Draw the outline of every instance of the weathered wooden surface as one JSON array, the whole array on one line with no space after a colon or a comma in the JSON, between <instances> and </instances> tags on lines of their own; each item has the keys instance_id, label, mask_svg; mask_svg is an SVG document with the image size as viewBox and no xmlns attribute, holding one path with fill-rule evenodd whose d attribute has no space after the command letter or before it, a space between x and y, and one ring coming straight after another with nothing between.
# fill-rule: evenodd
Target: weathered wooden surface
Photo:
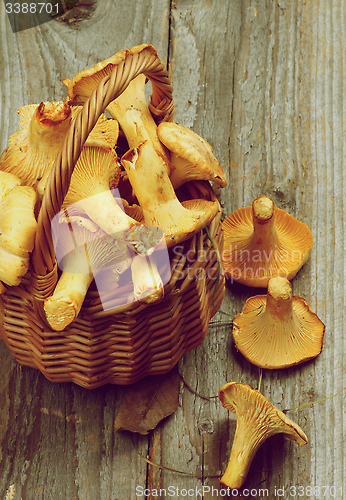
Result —
<instances>
[{"instance_id":1,"label":"weathered wooden surface","mask_svg":"<svg viewBox=\"0 0 346 500\"><path fill-rule=\"evenodd\" d=\"M177 121L194 129L209 141L229 177L229 186L221 193L226 215L262 194L270 195L277 205L308 224L313 232L314 246L311 258L293 281L293 293L303 296L326 324L324 349L316 360L288 370L264 371L261 391L276 407L287 409L333 395L346 386L343 331L344 319L344 182L346 17L344 0L309 1L289 0L142 0L99 0L92 16L77 27L52 22L13 35L4 12L4 3L0 4L0 82L1 86L0 147L5 148L10 134L17 128L16 109L23 104L64 98L62 80L122 49L148 41L156 47L161 58L169 63L173 82ZM217 399L203 399L182 386L178 411L147 436L113 432L113 422L121 389L110 385L90 392L72 384L51 384L35 370L18 365L1 341L0 414L0 498L4 498L10 485L17 484L16 500L47 499L142 499L136 487L151 489L150 498L160 498L158 488L167 488L161 498L181 497L184 487L191 498L206 498L220 498L215 491L206 492L207 487L219 489L219 475L225 470L236 424ZM301 447L279 435L268 440L256 455L246 485L253 493L246 498L277 498L279 488L285 488L285 497L343 498L340 489L346 485L343 433L346 423L343 391L334 398L287 412L308 434L309 444ZM215 396L224 382L241 381L257 387L260 372L233 349L229 317L217 313L202 346L183 357L179 364L180 372L192 388L203 396ZM234 314L240 311L245 298L258 292L229 283L222 310ZM138 453L161 465L189 473L185 475L148 465ZM269 491L255 494L261 487Z\"/></svg>"}]
</instances>

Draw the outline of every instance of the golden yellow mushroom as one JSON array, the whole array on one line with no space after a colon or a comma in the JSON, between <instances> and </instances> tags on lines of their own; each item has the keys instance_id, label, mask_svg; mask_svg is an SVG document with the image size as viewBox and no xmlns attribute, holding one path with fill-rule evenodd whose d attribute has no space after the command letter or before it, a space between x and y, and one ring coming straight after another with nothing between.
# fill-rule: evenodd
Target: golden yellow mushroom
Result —
<instances>
[{"instance_id":1,"label":"golden yellow mushroom","mask_svg":"<svg viewBox=\"0 0 346 500\"><path fill-rule=\"evenodd\" d=\"M224 235L224 241L223 262L226 274L232 280L245 285L255 287L266 287L270 278L274 276L280 276L292 279L309 258L313 244L313 238L310 230L307 225L299 221L285 211L274 207L273 201L264 195L253 201L252 206L238 209L226 218L223 223Z\"/></svg>"},{"instance_id":2,"label":"golden yellow mushroom","mask_svg":"<svg viewBox=\"0 0 346 500\"><path fill-rule=\"evenodd\" d=\"M170 152L171 166L170 179L175 190L184 183L193 180L209 180L214 182L224 188L227 184L225 173L213 153L213 149L207 141L191 130L179 124L170 122L161 122L157 129L157 133L160 140L167 148Z\"/></svg>"},{"instance_id":3,"label":"golden yellow mushroom","mask_svg":"<svg viewBox=\"0 0 346 500\"><path fill-rule=\"evenodd\" d=\"M289 367L316 357L321 352L322 348L325 326L315 313L314 313L302 297L292 296L292 289L290 283L286 278L277 277L269 279L267 295L258 295L248 299L241 313L237 315L233 322L233 328L232 332L236 347L250 362L262 368L273 369Z\"/></svg>"},{"instance_id":4,"label":"golden yellow mushroom","mask_svg":"<svg viewBox=\"0 0 346 500\"><path fill-rule=\"evenodd\" d=\"M270 437L281 432L287 437L295 441L300 445L304 445L308 442L308 438L299 426L273 405L258 391L253 389L248 385L241 383L232 382L224 385L219 391L219 397L224 407L237 415L236 429L230 457L227 468L221 479L222 484L232 489L239 489L244 483L250 468L251 463L259 447Z\"/></svg>"},{"instance_id":5,"label":"golden yellow mushroom","mask_svg":"<svg viewBox=\"0 0 346 500\"><path fill-rule=\"evenodd\" d=\"M71 122L79 112L82 107L76 106L71 107L67 101L56 101L22 106L17 111L20 117L20 130L14 133L10 138L8 147L1 156L0 169L17 175L23 184L34 187L42 199L49 174L71 124ZM106 116L102 115L87 140L86 144L110 149L114 147L117 141L119 127L116 120L107 120Z\"/></svg>"},{"instance_id":6,"label":"golden yellow mushroom","mask_svg":"<svg viewBox=\"0 0 346 500\"><path fill-rule=\"evenodd\" d=\"M130 150L121 158L121 162L125 169L143 212L145 224L161 228L165 236L167 246L171 247L189 238L209 224L215 216L219 209L219 203L216 201L196 200L180 203L176 195L166 170L162 167L161 159L157 154L149 141L144 141L139 147Z\"/></svg>"},{"instance_id":7,"label":"golden yellow mushroom","mask_svg":"<svg viewBox=\"0 0 346 500\"><path fill-rule=\"evenodd\" d=\"M19 178L11 173L0 171L0 280L6 284L12 286L18 286L29 268L30 260L30 254L34 246L34 241L37 228L37 223L34 214L34 210L36 199L36 194L33 188L29 186L20 186L21 182Z\"/></svg>"},{"instance_id":8,"label":"golden yellow mushroom","mask_svg":"<svg viewBox=\"0 0 346 500\"><path fill-rule=\"evenodd\" d=\"M141 74L133 79L125 90L113 101L107 106L107 110L119 123L126 137L130 148L134 148L138 146L146 140L150 141L157 154L162 157L164 168L169 172L168 152L158 139L156 130L157 126L147 103L145 95L145 84L146 78L144 74ZM72 103L77 104L81 104L85 102L104 77L108 75L113 71L115 67L122 65L129 56L138 55L144 53L157 57L156 50L149 44L142 44L129 49L120 51L111 57L98 63L93 67L85 69L73 77L72 80L66 79L62 81L68 88L68 95Z\"/></svg>"}]
</instances>

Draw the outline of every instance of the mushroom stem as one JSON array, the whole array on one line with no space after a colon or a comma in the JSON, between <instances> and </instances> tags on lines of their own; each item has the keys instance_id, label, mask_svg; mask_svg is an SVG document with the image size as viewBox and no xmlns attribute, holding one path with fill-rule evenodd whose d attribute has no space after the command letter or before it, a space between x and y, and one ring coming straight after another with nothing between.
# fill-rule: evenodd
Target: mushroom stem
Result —
<instances>
[{"instance_id":1,"label":"mushroom stem","mask_svg":"<svg viewBox=\"0 0 346 500\"><path fill-rule=\"evenodd\" d=\"M130 231L126 238L126 244L138 254L133 259L131 266L132 278L134 289L133 291L135 300L144 303L154 303L163 298L164 294L163 282L157 267L156 258L153 258L154 251L158 251L156 255L161 255L159 258L161 265L169 264L169 258L165 243L164 236L162 230L156 227L137 226ZM165 250L163 257L160 251Z\"/></svg>"},{"instance_id":2,"label":"mushroom stem","mask_svg":"<svg viewBox=\"0 0 346 500\"><path fill-rule=\"evenodd\" d=\"M224 236L224 243L223 262L226 273L230 278L242 284L255 287L267 287L269 279L277 275L292 279L308 259L312 249L313 237L307 225L299 221L285 211L274 207L273 201L264 195L253 201L252 206L240 208L228 216L223 222Z\"/></svg>"},{"instance_id":3,"label":"mushroom stem","mask_svg":"<svg viewBox=\"0 0 346 500\"><path fill-rule=\"evenodd\" d=\"M157 126L148 107L145 96L145 83L146 79L145 75L141 74L132 80L123 93L115 100L110 103L107 108L109 112L119 123L124 132L130 148L135 148L145 141L150 141L158 155L164 158L163 166L169 174L168 151L159 140L157 136Z\"/></svg>"},{"instance_id":4,"label":"mushroom stem","mask_svg":"<svg viewBox=\"0 0 346 500\"><path fill-rule=\"evenodd\" d=\"M245 384L232 382L224 385L219 391L219 397L223 406L233 413L236 413L237 417L236 429L230 457L227 468L221 479L222 484L232 489L239 489L244 483L250 468L253 459L260 446L270 437L279 433L283 433L286 437L295 441L300 445L304 445L308 442L308 438L299 426L273 405L258 391Z\"/></svg>"},{"instance_id":5,"label":"mushroom stem","mask_svg":"<svg viewBox=\"0 0 346 500\"><path fill-rule=\"evenodd\" d=\"M108 190L81 200L74 204L76 209L80 208L92 220L104 231L110 235L127 231L132 227L139 225L139 223L126 214L121 208L114 198L111 191Z\"/></svg>"},{"instance_id":6,"label":"mushroom stem","mask_svg":"<svg viewBox=\"0 0 346 500\"><path fill-rule=\"evenodd\" d=\"M155 263L146 255L137 255L132 262L131 268L133 279L135 300L143 303L152 304L160 300L164 295L163 283Z\"/></svg>"},{"instance_id":7,"label":"mushroom stem","mask_svg":"<svg viewBox=\"0 0 346 500\"><path fill-rule=\"evenodd\" d=\"M59 150L70 125L72 117L72 111L67 101L57 101L55 102L42 103L38 105L26 105L22 106L17 110L20 117L20 130L14 133L9 140L9 146L2 157L1 170L13 173L19 177L24 184L35 188L40 180L46 172L50 170Z\"/></svg>"},{"instance_id":8,"label":"mushroom stem","mask_svg":"<svg viewBox=\"0 0 346 500\"><path fill-rule=\"evenodd\" d=\"M274 205L273 201L269 198L263 196L254 200L252 204L253 215L254 237L257 244L263 243L268 245L270 243L272 247L276 244L277 240L276 236L275 223Z\"/></svg>"},{"instance_id":9,"label":"mushroom stem","mask_svg":"<svg viewBox=\"0 0 346 500\"><path fill-rule=\"evenodd\" d=\"M57 102L53 102L41 103L36 109L31 120L28 133L30 145L45 154L48 148L53 151L56 151L57 145L61 145L69 129L71 118L71 108L67 102L68 101L59 101Z\"/></svg>"},{"instance_id":10,"label":"mushroom stem","mask_svg":"<svg viewBox=\"0 0 346 500\"><path fill-rule=\"evenodd\" d=\"M288 279L281 277L269 279L267 291L267 299L264 314L269 316L275 321L284 321L289 322L292 318L293 313L292 304L292 289Z\"/></svg>"},{"instance_id":11,"label":"mushroom stem","mask_svg":"<svg viewBox=\"0 0 346 500\"><path fill-rule=\"evenodd\" d=\"M123 165L143 211L145 223L150 226L156 226L162 229L166 239L166 244L170 247L196 233L208 224L216 214L218 210L218 203L201 200L201 208L187 209L178 200L164 165L165 160L158 155L149 141L145 141L140 146L127 152L121 159Z\"/></svg>"},{"instance_id":12,"label":"mushroom stem","mask_svg":"<svg viewBox=\"0 0 346 500\"><path fill-rule=\"evenodd\" d=\"M44 308L47 320L52 329L56 331L63 331L78 315L82 306L85 296L93 279L93 272L85 273L63 272L60 277L55 289L53 295L45 300Z\"/></svg>"},{"instance_id":13,"label":"mushroom stem","mask_svg":"<svg viewBox=\"0 0 346 500\"><path fill-rule=\"evenodd\" d=\"M110 273L114 273L114 279L112 285L116 289L119 274L130 266L130 254L124 242L120 240L115 241L103 231L98 228L93 232L86 228L80 216L77 221L65 218L52 225L55 242L55 249L58 263L62 273L53 293L53 295L45 300L44 308L49 325L55 330L60 331L66 328L78 315L89 287L95 275L101 270L107 267Z\"/></svg>"}]
</instances>

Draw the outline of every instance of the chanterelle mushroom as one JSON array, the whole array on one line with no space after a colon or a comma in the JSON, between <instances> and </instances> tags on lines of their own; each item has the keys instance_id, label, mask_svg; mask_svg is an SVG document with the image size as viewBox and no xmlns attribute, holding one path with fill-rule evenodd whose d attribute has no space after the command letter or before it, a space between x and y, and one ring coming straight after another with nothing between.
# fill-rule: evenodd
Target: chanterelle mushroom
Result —
<instances>
[{"instance_id":1,"label":"chanterelle mushroom","mask_svg":"<svg viewBox=\"0 0 346 500\"><path fill-rule=\"evenodd\" d=\"M241 313L237 315L233 322L233 336L237 349L252 363L262 368L273 369L289 367L316 357L321 352L325 327L323 323L310 308L303 298L292 295L292 289L289 281L281 276L269 279L267 295L258 295L248 299Z\"/></svg>"},{"instance_id":2,"label":"chanterelle mushroom","mask_svg":"<svg viewBox=\"0 0 346 500\"><path fill-rule=\"evenodd\" d=\"M219 391L219 397L224 407L237 415L236 429L230 457L227 468L221 479L222 484L232 489L239 489L244 483L248 473L252 461L257 451L264 441L275 434L282 433L287 437L295 441L300 445L304 445L308 442L308 438L299 426L273 405L259 392L253 389L247 384L231 382L224 385Z\"/></svg>"},{"instance_id":3,"label":"chanterelle mushroom","mask_svg":"<svg viewBox=\"0 0 346 500\"><path fill-rule=\"evenodd\" d=\"M130 82L129 86L113 101L108 105L107 110L119 123L124 132L130 148L134 148L140 145L145 140L149 140L152 144L157 154L167 157L167 151L158 139L156 131L157 127L146 101L144 88L146 79L145 75L141 74ZM127 50L123 50L118 52L113 56L75 75L72 80L64 79L63 83L68 86L68 95L72 103L76 104L80 104L85 102L99 83L104 77L112 72L114 68L122 63L130 55L139 54L144 51L156 56L156 50L149 44L143 44ZM165 168L169 169L168 159L165 162Z\"/></svg>"},{"instance_id":4,"label":"chanterelle mushroom","mask_svg":"<svg viewBox=\"0 0 346 500\"><path fill-rule=\"evenodd\" d=\"M34 214L34 208L36 200L36 194L33 188L26 186L22 186L19 178L12 174L0 171L0 280L8 285L13 286L19 285L29 266L30 258L30 254L33 248L37 224Z\"/></svg>"},{"instance_id":5,"label":"chanterelle mushroom","mask_svg":"<svg viewBox=\"0 0 346 500\"><path fill-rule=\"evenodd\" d=\"M80 156L75 166L68 191L63 202L62 211L67 209L70 215L74 212L80 210L80 213L84 213L108 234L116 233L122 231L126 231L131 227L139 224L138 222L127 215L122 209L121 202L117 203L112 191L117 187L120 176L120 166L118 163L118 158L114 150L109 150L94 147L84 146Z\"/></svg>"},{"instance_id":6,"label":"chanterelle mushroom","mask_svg":"<svg viewBox=\"0 0 346 500\"><path fill-rule=\"evenodd\" d=\"M14 133L9 140L9 145L4 159L0 167L2 170L10 172L18 176L24 184L35 187L41 179L46 169L50 169L54 161L70 125L72 115L71 108L66 101L58 101L45 103L20 106L17 112L20 117L20 130Z\"/></svg>"},{"instance_id":7,"label":"chanterelle mushroom","mask_svg":"<svg viewBox=\"0 0 346 500\"><path fill-rule=\"evenodd\" d=\"M160 140L168 149L171 153L170 157L171 163L170 179L174 188L176 189L185 182L193 180L210 180L222 187L227 186L227 180L223 169L213 154L213 150L209 143L193 131L181 125L170 122L161 122L157 129L157 133Z\"/></svg>"},{"instance_id":8,"label":"chanterelle mushroom","mask_svg":"<svg viewBox=\"0 0 346 500\"><path fill-rule=\"evenodd\" d=\"M165 235L167 247L171 247L178 243L187 239L207 226L219 210L219 205L217 201L196 200L180 203L176 195L167 173L163 167L161 159L156 153L150 141L145 141L139 147L128 151L120 160L123 165L143 211L145 224L160 227Z\"/></svg>"},{"instance_id":9,"label":"chanterelle mushroom","mask_svg":"<svg viewBox=\"0 0 346 500\"><path fill-rule=\"evenodd\" d=\"M66 328L78 315L82 306L85 296L92 281L99 271L109 267L109 272L112 276L112 289L116 289L119 275L130 266L131 261L124 240L114 240L90 220L79 217L63 218L59 215L53 219L52 226L55 249L57 260L62 272L52 296L48 297L45 301L44 308L47 320L52 329L60 331Z\"/></svg>"},{"instance_id":10,"label":"chanterelle mushroom","mask_svg":"<svg viewBox=\"0 0 346 500\"><path fill-rule=\"evenodd\" d=\"M152 236L156 230L145 227L127 214L123 209L122 202L116 189L120 176L120 167L117 160L117 156L114 150L106 150L85 145L73 172L69 189L62 206L62 211L67 210L70 216L77 214L85 214L109 235L115 235L118 239L125 239L128 235L131 239L134 234L130 229L136 227L137 242L148 233ZM134 259L131 265L134 287L135 300L150 302L156 301L163 296L163 284L154 261L150 262L143 254ZM130 254L126 257L130 260Z\"/></svg>"},{"instance_id":11,"label":"chanterelle mushroom","mask_svg":"<svg viewBox=\"0 0 346 500\"><path fill-rule=\"evenodd\" d=\"M273 201L264 195L253 201L252 206L238 209L226 218L223 223L224 235L224 241L223 262L226 274L233 280L242 284L255 287L266 287L270 278L277 275L292 279L309 258L313 244L313 237L307 225L299 221L285 211L274 207Z\"/></svg>"},{"instance_id":12,"label":"chanterelle mushroom","mask_svg":"<svg viewBox=\"0 0 346 500\"><path fill-rule=\"evenodd\" d=\"M71 107L67 101L50 102L23 106L17 110L20 117L20 130L12 135L9 140L9 146L1 157L0 169L15 174L21 179L22 183L34 187L42 198L48 176L73 118L77 115L81 108L77 106ZM87 140L86 145L102 146L109 149L114 147L118 136L118 123L114 120L108 120L102 115Z\"/></svg>"}]
</instances>

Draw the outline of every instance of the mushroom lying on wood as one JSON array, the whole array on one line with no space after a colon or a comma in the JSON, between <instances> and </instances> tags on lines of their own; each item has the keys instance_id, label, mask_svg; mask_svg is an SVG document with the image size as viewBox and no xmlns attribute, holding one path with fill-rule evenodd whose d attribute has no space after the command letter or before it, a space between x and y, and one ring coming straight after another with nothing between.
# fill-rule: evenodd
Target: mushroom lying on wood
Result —
<instances>
[{"instance_id":1,"label":"mushroom lying on wood","mask_svg":"<svg viewBox=\"0 0 346 500\"><path fill-rule=\"evenodd\" d=\"M79 112L81 107L77 106L71 107L66 100L23 106L17 110L20 117L20 130L12 135L9 140L9 146L1 156L0 169L17 175L21 180L23 184L35 187L42 198L49 174L72 120ZM107 120L106 115L102 114L86 142L86 145L92 145L109 149L114 147L117 140L119 127L116 120Z\"/></svg>"},{"instance_id":2,"label":"mushroom lying on wood","mask_svg":"<svg viewBox=\"0 0 346 500\"><path fill-rule=\"evenodd\" d=\"M259 447L270 437L276 434L281 433L290 439L296 441L299 445L303 445L308 442L308 438L299 426L273 405L259 392L246 384L231 382L223 386L219 391L219 397L224 407L237 415L236 429L230 457L227 468L221 479L221 483L231 489L239 489L244 483L248 473L252 461Z\"/></svg>"},{"instance_id":3,"label":"mushroom lying on wood","mask_svg":"<svg viewBox=\"0 0 346 500\"><path fill-rule=\"evenodd\" d=\"M145 224L149 226L156 226L162 229L165 236L167 246L171 247L180 242L186 240L209 224L219 210L219 205L217 201L196 200L180 203L176 195L167 173L163 167L162 158L158 156L150 141L145 141L140 146L129 151L121 158L121 162L125 169L143 211Z\"/></svg>"},{"instance_id":4,"label":"mushroom lying on wood","mask_svg":"<svg viewBox=\"0 0 346 500\"><path fill-rule=\"evenodd\" d=\"M242 284L255 287L266 287L270 278L277 275L292 279L309 258L313 244L313 237L307 225L299 221L285 211L274 207L273 201L264 195L253 201L252 206L238 209L226 218L223 223L224 235L224 242L223 263L227 276L233 280Z\"/></svg>"},{"instance_id":5,"label":"mushroom lying on wood","mask_svg":"<svg viewBox=\"0 0 346 500\"><path fill-rule=\"evenodd\" d=\"M273 369L289 367L316 357L321 352L325 327L323 323L307 304L303 298L292 295L292 289L289 281L285 278L278 277L269 279L267 295L259 295L248 299L242 311L233 321L233 336L237 349L252 363L262 368Z\"/></svg>"},{"instance_id":6,"label":"mushroom lying on wood","mask_svg":"<svg viewBox=\"0 0 346 500\"><path fill-rule=\"evenodd\" d=\"M33 188L26 186L22 186L19 178L12 174L6 172L0 171L0 280L6 284L12 286L18 286L28 270L30 261L30 254L33 248L37 224L34 214L34 208L36 200L36 194Z\"/></svg>"},{"instance_id":7,"label":"mushroom lying on wood","mask_svg":"<svg viewBox=\"0 0 346 500\"><path fill-rule=\"evenodd\" d=\"M170 158L171 164L170 179L175 190L184 183L193 180L210 180L222 187L227 186L227 180L223 169L213 154L213 150L209 143L193 131L181 125L170 122L163 122L158 125L157 131L158 137L171 153Z\"/></svg>"}]
</instances>

